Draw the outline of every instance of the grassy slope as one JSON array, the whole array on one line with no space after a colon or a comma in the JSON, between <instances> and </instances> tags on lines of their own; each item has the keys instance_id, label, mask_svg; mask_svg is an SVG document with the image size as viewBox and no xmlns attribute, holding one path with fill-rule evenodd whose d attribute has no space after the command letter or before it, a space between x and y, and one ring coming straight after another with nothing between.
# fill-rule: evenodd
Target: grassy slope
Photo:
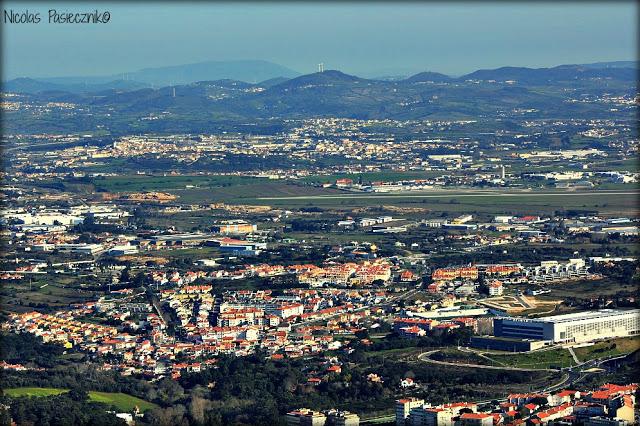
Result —
<instances>
[{"instance_id":1,"label":"grassy slope","mask_svg":"<svg viewBox=\"0 0 640 426\"><path fill-rule=\"evenodd\" d=\"M94 402L98 402L116 406L118 410L127 412L132 410L136 405L142 412L156 407L157 405L128 394L91 391L89 393L89 399ZM13 388L4 390L5 395L15 398L20 397L44 397L63 394L62 393L68 392L68 389L28 387L22 387L20 388Z\"/></svg>"},{"instance_id":2,"label":"grassy slope","mask_svg":"<svg viewBox=\"0 0 640 426\"><path fill-rule=\"evenodd\" d=\"M15 388L7 389L3 390L4 394L10 397L43 397L57 395L68 392L68 389L47 388L29 387L23 387L19 388Z\"/></svg>"},{"instance_id":3,"label":"grassy slope","mask_svg":"<svg viewBox=\"0 0 640 426\"><path fill-rule=\"evenodd\" d=\"M131 411L136 405L143 412L147 410L155 408L157 405L152 403L130 395L122 393L112 393L92 391L89 394L90 400L107 404L115 405L119 410L126 411Z\"/></svg>"}]
</instances>

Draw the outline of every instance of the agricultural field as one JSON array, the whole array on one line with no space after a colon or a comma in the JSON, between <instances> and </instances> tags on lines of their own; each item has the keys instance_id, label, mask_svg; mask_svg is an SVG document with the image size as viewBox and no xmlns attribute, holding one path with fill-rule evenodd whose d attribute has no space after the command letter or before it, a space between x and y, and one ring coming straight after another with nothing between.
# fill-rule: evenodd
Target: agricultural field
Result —
<instances>
[{"instance_id":1,"label":"agricultural field","mask_svg":"<svg viewBox=\"0 0 640 426\"><path fill-rule=\"evenodd\" d=\"M14 281L3 284L0 294L0 307L4 310L22 312L33 310L33 307L46 305L51 308L62 308L74 303L78 303L97 298L98 294L92 289L83 288L80 284L89 282L93 285L99 285L94 277L88 278L81 277L77 278L66 275L36 275L32 277L26 277L19 281Z\"/></svg>"}]
</instances>

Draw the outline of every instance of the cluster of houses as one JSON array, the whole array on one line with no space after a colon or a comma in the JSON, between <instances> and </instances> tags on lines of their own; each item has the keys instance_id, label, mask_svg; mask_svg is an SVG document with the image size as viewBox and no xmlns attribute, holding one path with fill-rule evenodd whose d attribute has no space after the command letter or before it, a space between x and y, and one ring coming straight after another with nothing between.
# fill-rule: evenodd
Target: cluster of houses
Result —
<instances>
[{"instance_id":1,"label":"cluster of houses","mask_svg":"<svg viewBox=\"0 0 640 426\"><path fill-rule=\"evenodd\" d=\"M290 289L275 297L271 291L228 291L218 301L213 297L211 285L189 283L158 291L159 303L156 307L148 302L135 300L142 294L134 294L130 289L114 292L110 298L103 297L96 302L88 302L51 314L32 312L11 315L4 327L18 333L25 332L39 336L46 342L55 342L67 348L73 348L104 360L103 368L119 371L123 374L140 374L152 377L164 376L179 377L183 371L199 371L215 363L215 357L220 354L247 355L260 348L277 357L296 357L328 350L339 350L343 345L333 337L362 330L361 323L374 312L381 313L375 305L385 302L389 297L386 292L362 289ZM169 336L164 313L171 311L178 333ZM115 320L118 326L100 324L105 320ZM159 315L153 312L158 309L165 311Z\"/></svg>"},{"instance_id":2,"label":"cluster of houses","mask_svg":"<svg viewBox=\"0 0 640 426\"><path fill-rule=\"evenodd\" d=\"M387 284L392 280L394 267L386 260L367 260L360 262L350 262L344 263L330 262L322 266L310 264L279 265L259 264L248 264L241 267L236 267L228 269L218 269L209 271L197 270L183 272L177 271L158 270L148 273L154 286L190 284L200 278L205 281L224 279L231 280L255 277L265 278L290 274L296 276L299 282L314 287L331 286L351 286L356 287L369 286L376 282ZM414 280L413 274L406 274L401 277L405 281Z\"/></svg>"},{"instance_id":3,"label":"cluster of houses","mask_svg":"<svg viewBox=\"0 0 640 426\"><path fill-rule=\"evenodd\" d=\"M619 385L613 384L606 384L593 391L563 390L553 393L539 393L509 394L505 401L481 411L477 403L463 402L433 406L419 398L409 398L396 400L396 426L416 426L420 425L441 426L534 426L547 425L626 426L636 424L635 411L636 394L638 389L638 384Z\"/></svg>"},{"instance_id":4,"label":"cluster of houses","mask_svg":"<svg viewBox=\"0 0 640 426\"><path fill-rule=\"evenodd\" d=\"M248 353L259 346L272 353L293 357L328 349L337 349L341 345L331 336L354 331L342 325L365 317L369 310L355 311L372 303L379 303L387 298L385 293L366 290L333 290L299 289L285 290L283 295L273 296L271 291L231 291L224 294L221 300L213 301L210 286L191 286L161 290L161 301L175 311L180 323L179 327L188 341L218 346L219 352ZM304 325L321 320L326 324ZM318 333L324 329L332 333Z\"/></svg>"},{"instance_id":5,"label":"cluster of houses","mask_svg":"<svg viewBox=\"0 0 640 426\"><path fill-rule=\"evenodd\" d=\"M359 263L350 262L346 263L337 263L329 264L323 267L318 267L310 268L298 275L299 282L303 284L307 284L312 287L320 287L325 285L358 286L370 285L377 281L382 283L386 283L391 280L392 276L391 266L387 261L381 260L372 260Z\"/></svg>"},{"instance_id":6,"label":"cluster of houses","mask_svg":"<svg viewBox=\"0 0 640 426\"><path fill-rule=\"evenodd\" d=\"M477 319L466 317L453 318L449 320L442 320L422 318L402 317L398 317L393 320L393 329L401 336L411 338L422 337L433 331L438 331L445 332L463 327L469 327L473 329L477 329Z\"/></svg>"},{"instance_id":7,"label":"cluster of houses","mask_svg":"<svg viewBox=\"0 0 640 426\"><path fill-rule=\"evenodd\" d=\"M433 293L446 293L451 292L455 294L472 293L477 290L476 281L483 279L487 288L489 296L499 296L503 294L504 288L503 284L512 283L529 283L537 285L565 280L593 278L595 276L589 272L589 265L584 259L573 258L566 261L542 261L538 266L524 266L518 263L463 266L437 269L433 271L431 278L433 282L428 286L428 290Z\"/></svg>"}]
</instances>

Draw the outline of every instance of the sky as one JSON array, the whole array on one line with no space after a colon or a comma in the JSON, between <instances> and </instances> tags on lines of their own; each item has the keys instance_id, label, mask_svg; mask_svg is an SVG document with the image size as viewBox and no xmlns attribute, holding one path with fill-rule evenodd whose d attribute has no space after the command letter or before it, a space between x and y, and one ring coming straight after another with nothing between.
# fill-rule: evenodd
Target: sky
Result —
<instances>
[{"instance_id":1,"label":"sky","mask_svg":"<svg viewBox=\"0 0 640 426\"><path fill-rule=\"evenodd\" d=\"M1 21L3 79L116 74L145 68L184 64L210 60L231 60L258 59L272 61L302 73L316 72L318 63L323 62L326 69L335 69L365 77L406 75L428 70L459 76L474 70L507 66L544 67L565 64L636 59L638 10L635 2L462 2L445 3L427 2L384 3L380 2L263 2L257 3L185 2L58 2L38 3L6 1L1 3L4 11L41 13L42 21L37 24L12 24ZM84 12L96 9L109 11L112 19L106 24L51 24L47 22L50 7L62 11Z\"/></svg>"}]
</instances>

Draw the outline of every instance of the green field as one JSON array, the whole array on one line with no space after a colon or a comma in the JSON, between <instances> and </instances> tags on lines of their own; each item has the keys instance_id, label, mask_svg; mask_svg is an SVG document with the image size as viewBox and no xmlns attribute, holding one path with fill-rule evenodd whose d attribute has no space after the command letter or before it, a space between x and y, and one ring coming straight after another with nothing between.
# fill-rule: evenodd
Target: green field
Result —
<instances>
[{"instance_id":1,"label":"green field","mask_svg":"<svg viewBox=\"0 0 640 426\"><path fill-rule=\"evenodd\" d=\"M568 350L561 348L525 353L513 353L490 351L482 351L482 355L477 352L465 352L450 348L439 352L445 357L434 357L434 359L440 360L448 362L474 364L501 367L510 367L530 369L546 369L560 367L568 367L576 364Z\"/></svg>"},{"instance_id":2,"label":"green field","mask_svg":"<svg viewBox=\"0 0 640 426\"><path fill-rule=\"evenodd\" d=\"M511 354L507 353L485 352L483 355L493 361L493 364L484 359L479 361L478 355L456 351L454 358L461 358L467 362L491 365L525 368L543 369L553 367L569 367L577 364L567 348L558 348L525 353L517 353ZM578 359L581 363L589 360L601 358L607 358L631 353L640 349L640 336L633 337L613 339L596 343L590 346L575 348L574 351Z\"/></svg>"},{"instance_id":3,"label":"green field","mask_svg":"<svg viewBox=\"0 0 640 426\"><path fill-rule=\"evenodd\" d=\"M637 286L632 283L625 284L613 279L606 278L599 280L586 280L570 281L558 283L549 286L551 293L538 296L543 300L554 300L563 299L569 297L574 297L578 294L585 298L590 297L598 298L598 296L613 295L620 291L624 291L633 292L637 290Z\"/></svg>"},{"instance_id":4,"label":"green field","mask_svg":"<svg viewBox=\"0 0 640 426\"><path fill-rule=\"evenodd\" d=\"M166 191L181 197L177 200L182 203L189 203L206 204L220 202L269 205L269 202L255 202L260 197L288 197L328 195L345 194L345 192L335 189L328 188L326 189L299 183L294 183L283 181L255 180L253 182L239 185L209 188L195 188ZM288 205L285 201L284 206Z\"/></svg>"},{"instance_id":5,"label":"green field","mask_svg":"<svg viewBox=\"0 0 640 426\"><path fill-rule=\"evenodd\" d=\"M19 388L3 389L4 394L10 397L44 397L58 395L68 392L68 389L49 388L29 387L23 387Z\"/></svg>"},{"instance_id":6,"label":"green field","mask_svg":"<svg viewBox=\"0 0 640 426\"><path fill-rule=\"evenodd\" d=\"M134 396L122 393L115 393L92 391L88 392L90 401L102 403L115 406L119 410L125 412L132 411L136 405L142 412L157 407L157 405ZM20 388L12 388L3 390L5 395L15 398L20 397L44 397L58 395L68 392L68 389L29 387L22 387Z\"/></svg>"},{"instance_id":7,"label":"green field","mask_svg":"<svg viewBox=\"0 0 640 426\"><path fill-rule=\"evenodd\" d=\"M89 393L89 397L91 401L104 403L110 405L115 405L120 411L132 411L136 405L143 412L157 407L157 405L131 395L120 393L113 393L90 391Z\"/></svg>"},{"instance_id":8,"label":"green field","mask_svg":"<svg viewBox=\"0 0 640 426\"><path fill-rule=\"evenodd\" d=\"M67 306L72 303L80 303L97 297L97 292L81 288L81 284L88 283L95 283L95 279L89 280L82 277L73 277L61 274L34 275L29 283L29 278L5 283L0 290L0 309L18 312L33 310L32 304L46 304L52 308L57 308Z\"/></svg>"},{"instance_id":9,"label":"green field","mask_svg":"<svg viewBox=\"0 0 640 426\"><path fill-rule=\"evenodd\" d=\"M579 360L583 362L591 359L617 356L631 353L640 349L640 337L634 336L635 337L613 339L606 341L595 343L594 345L574 349L574 351Z\"/></svg>"},{"instance_id":10,"label":"green field","mask_svg":"<svg viewBox=\"0 0 640 426\"><path fill-rule=\"evenodd\" d=\"M548 215L563 210L583 210L596 211L603 215L617 215L638 216L637 202L639 193L633 189L621 191L599 191L595 190L585 191L567 191L555 190L535 191L494 191L470 189L464 192L457 190L445 191L441 190L418 193L402 194L342 194L323 196L308 194L292 196L263 192L263 196L253 199L244 199L243 202L251 204L264 204L276 207L300 207L309 206L347 208L385 204L403 207L414 207L429 208L433 213L446 212L457 213L468 212L498 214L533 214Z\"/></svg>"},{"instance_id":11,"label":"green field","mask_svg":"<svg viewBox=\"0 0 640 426\"><path fill-rule=\"evenodd\" d=\"M504 355L484 354L499 365L522 368L544 369L552 367L569 367L577 364L567 349L559 348L558 349L546 350L529 353L521 353L510 355Z\"/></svg>"},{"instance_id":12,"label":"green field","mask_svg":"<svg viewBox=\"0 0 640 426\"><path fill-rule=\"evenodd\" d=\"M125 175L123 176L112 176L96 178L92 181L97 190L112 192L164 191L184 188L188 185L204 188L222 186L241 185L267 181L267 179L242 176L210 175L212 176L192 175L166 176Z\"/></svg>"}]
</instances>

